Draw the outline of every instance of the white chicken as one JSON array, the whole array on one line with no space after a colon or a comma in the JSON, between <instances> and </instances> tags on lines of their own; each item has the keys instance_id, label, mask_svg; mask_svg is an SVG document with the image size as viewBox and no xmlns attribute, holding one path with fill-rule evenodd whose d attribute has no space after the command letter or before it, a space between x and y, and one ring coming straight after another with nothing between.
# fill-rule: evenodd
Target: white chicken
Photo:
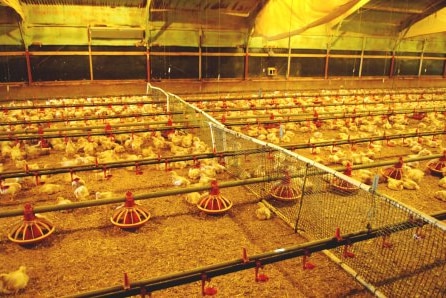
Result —
<instances>
[{"instance_id":1,"label":"white chicken","mask_svg":"<svg viewBox=\"0 0 446 298\"><path fill-rule=\"evenodd\" d=\"M179 175L174 171L171 171L171 175L172 183L174 186L189 186L191 183L188 179Z\"/></svg>"},{"instance_id":2,"label":"white chicken","mask_svg":"<svg viewBox=\"0 0 446 298\"><path fill-rule=\"evenodd\" d=\"M416 169L409 167L404 167L405 172L405 176L409 179L414 181L419 184L425 175L424 171L420 170L421 169Z\"/></svg>"},{"instance_id":3,"label":"white chicken","mask_svg":"<svg viewBox=\"0 0 446 298\"><path fill-rule=\"evenodd\" d=\"M201 174L200 178L197 184L200 185L210 185L211 182L216 180L217 179L213 177L209 177L203 174Z\"/></svg>"},{"instance_id":4,"label":"white chicken","mask_svg":"<svg viewBox=\"0 0 446 298\"><path fill-rule=\"evenodd\" d=\"M446 190L439 190L434 193L434 196L435 198L446 202Z\"/></svg>"},{"instance_id":5,"label":"white chicken","mask_svg":"<svg viewBox=\"0 0 446 298\"><path fill-rule=\"evenodd\" d=\"M442 178L438 181L438 185L443 188L446 188L446 176Z\"/></svg>"},{"instance_id":6,"label":"white chicken","mask_svg":"<svg viewBox=\"0 0 446 298\"><path fill-rule=\"evenodd\" d=\"M256 217L260 220L266 220L270 219L272 215L271 216L271 211L266 205L261 202L258 202L257 204L259 208L255 210Z\"/></svg>"},{"instance_id":7,"label":"white chicken","mask_svg":"<svg viewBox=\"0 0 446 298\"><path fill-rule=\"evenodd\" d=\"M74 196L75 196L77 200L83 200L87 199L90 193L89 192L88 188L84 185L81 185L75 189L74 192Z\"/></svg>"},{"instance_id":8,"label":"white chicken","mask_svg":"<svg viewBox=\"0 0 446 298\"><path fill-rule=\"evenodd\" d=\"M197 180L199 179L201 174L201 170L198 168L193 168L195 167L191 168L190 168L188 172L188 177L193 180Z\"/></svg>"},{"instance_id":9,"label":"white chicken","mask_svg":"<svg viewBox=\"0 0 446 298\"><path fill-rule=\"evenodd\" d=\"M403 188L405 189L412 190L416 190L420 189L420 186L416 182L412 180L407 178L403 178L402 180L403 184Z\"/></svg>"},{"instance_id":10,"label":"white chicken","mask_svg":"<svg viewBox=\"0 0 446 298\"><path fill-rule=\"evenodd\" d=\"M62 191L63 190L63 186L58 184L46 183L42 185L41 184L38 189L40 193L49 195L57 193Z\"/></svg>"},{"instance_id":11,"label":"white chicken","mask_svg":"<svg viewBox=\"0 0 446 298\"><path fill-rule=\"evenodd\" d=\"M68 157L72 157L77 153L77 149L75 144L73 143L71 139L70 138L66 144L65 151L66 156Z\"/></svg>"},{"instance_id":12,"label":"white chicken","mask_svg":"<svg viewBox=\"0 0 446 298\"><path fill-rule=\"evenodd\" d=\"M388 188L393 190L397 190L399 191L404 189L403 182L402 180L399 180L388 177L387 180L387 186Z\"/></svg>"},{"instance_id":13,"label":"white chicken","mask_svg":"<svg viewBox=\"0 0 446 298\"><path fill-rule=\"evenodd\" d=\"M73 202L69 199L67 199L61 196L56 198L56 205L60 206L70 204ZM66 210L62 210L59 212L66 213L73 211L73 209L68 209Z\"/></svg>"},{"instance_id":14,"label":"white chicken","mask_svg":"<svg viewBox=\"0 0 446 298\"><path fill-rule=\"evenodd\" d=\"M105 192L99 192L99 191L95 193L95 199L99 200L100 199L107 199L111 198L116 197L116 194L112 192L109 191Z\"/></svg>"},{"instance_id":15,"label":"white chicken","mask_svg":"<svg viewBox=\"0 0 446 298\"><path fill-rule=\"evenodd\" d=\"M27 275L25 266L20 266L18 270L8 273L0 274L0 293L5 294L16 294L27 286L29 280L29 276Z\"/></svg>"},{"instance_id":16,"label":"white chicken","mask_svg":"<svg viewBox=\"0 0 446 298\"><path fill-rule=\"evenodd\" d=\"M204 195L203 195L198 192L193 192L189 193L186 193L184 197L186 202L190 203L188 204L196 205Z\"/></svg>"},{"instance_id":17,"label":"white chicken","mask_svg":"<svg viewBox=\"0 0 446 298\"><path fill-rule=\"evenodd\" d=\"M86 184L84 180L78 176L73 176L73 178L71 184L73 189L75 189L82 185L85 185Z\"/></svg>"},{"instance_id":18,"label":"white chicken","mask_svg":"<svg viewBox=\"0 0 446 298\"><path fill-rule=\"evenodd\" d=\"M13 182L9 183L3 183L0 187L0 195L9 195L11 200L13 200L17 192L19 192L22 188L21 184L17 182Z\"/></svg>"},{"instance_id":19,"label":"white chicken","mask_svg":"<svg viewBox=\"0 0 446 298\"><path fill-rule=\"evenodd\" d=\"M56 205L62 205L71 204L72 202L71 200L67 199L66 199L63 197L60 196L56 198Z\"/></svg>"}]
</instances>

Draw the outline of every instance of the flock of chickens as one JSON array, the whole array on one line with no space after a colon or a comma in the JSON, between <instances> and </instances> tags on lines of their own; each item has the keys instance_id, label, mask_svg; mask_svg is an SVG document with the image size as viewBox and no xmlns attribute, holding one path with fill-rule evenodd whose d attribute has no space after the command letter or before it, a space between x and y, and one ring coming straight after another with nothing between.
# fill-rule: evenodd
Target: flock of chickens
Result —
<instances>
[{"instance_id":1,"label":"flock of chickens","mask_svg":"<svg viewBox=\"0 0 446 298\"><path fill-rule=\"evenodd\" d=\"M364 165L364 169L353 171L353 177L362 182L371 185L375 175L381 173L367 168L368 163L371 169L376 162L394 159L404 154L404 158L414 159L436 154L442 154L446 149L442 141L446 116L444 103L446 99L445 90L441 89L426 90L422 93L419 89L407 89L396 93L377 90L337 91L336 95L331 94L306 96L284 96L279 94L275 97L255 101L249 99L212 101L207 105L202 103L203 108L213 111L211 115L218 119L224 119L232 129L264 141L284 146L298 153L327 166L336 167L351 165ZM404 163L402 179L382 176L380 182L385 182L390 190L418 190L426 169L420 168L420 162ZM434 196L441 200L446 200L446 191L440 190ZM437 184L442 188L446 188L446 179L442 178ZM293 149L293 145L301 145L307 143L306 149Z\"/></svg>"},{"instance_id":2,"label":"flock of chickens","mask_svg":"<svg viewBox=\"0 0 446 298\"><path fill-rule=\"evenodd\" d=\"M227 121L243 118L241 125L233 124L230 128L267 142L283 145L299 142L316 145L296 151L328 166L373 163L382 150L383 146L409 149L413 157L438 153L444 150L441 138L435 136L423 136L422 132L445 129L445 114L436 112L426 113L420 120L413 117L416 110L438 106L438 102L445 99L444 92L413 94L409 90L395 95L366 94L360 98L356 95L309 97L280 97L269 100L212 101L207 105L200 104L202 109L223 108L224 111L209 113L219 120L224 116ZM2 171L35 171L41 169L66 168L75 166L113 163L123 161L134 161L136 165L128 168L133 172L139 159L156 159L162 156L181 156L213 152L209 145L185 130L177 130L164 133L155 129L165 126L170 119L161 104L146 103L144 97L117 97L102 99L85 98L52 100L45 101L45 108L37 109L23 108L35 106L32 102L11 102L0 115L1 121L9 124L1 126L2 134L11 136L10 140L1 142ZM104 199L116 196L112 191L91 193L87 182L79 174L67 173L57 184L51 175L20 178L10 178L0 181L0 196L8 196L12 201L25 188L34 187L40 194L57 195L55 203L62 204L91 199ZM225 167L215 159L203 159L198 161L177 161L169 164L172 187L208 185L224 171ZM405 165L405 178L400 180L386 178L387 186L393 190L412 189L417 190L425 172L412 163ZM0 276L0 293L13 294L25 288L29 279L22 265L18 270ZM376 136L387 136L409 132L420 133L418 137L377 141L361 144L351 143L346 145L317 147L318 143L369 138ZM354 177L369 185L375 173L365 169L357 171ZM261 220L271 219L271 211L260 202L254 215ZM129 130L138 129L143 122L151 123L151 129L141 133L116 133L123 127ZM187 203L195 204L208 193L191 192L184 196ZM410 113L385 113L381 115L358 116L365 113L389 111L404 110L414 110ZM275 125L260 124L257 119L264 117L284 121ZM20 141L14 140L14 136L24 136L38 132L39 138ZM111 175L110 169L96 171L99 180ZM291 115L314 116L308 120L294 122ZM62 189L72 188L72 197L57 196ZM446 201L446 190L437 192L439 199ZM441 187L446 188L446 177L438 181ZM315 119L316 114L320 117L331 115L331 119ZM61 137L45 137L54 134L59 134L63 133ZM160 163L156 167L163 170L166 165ZM45 120L59 120L49 124L45 124ZM92 134L96 131L106 132L101 135ZM263 105L265 109L249 109ZM84 135L74 136L81 131ZM286 106L290 108L275 109Z\"/></svg>"}]
</instances>

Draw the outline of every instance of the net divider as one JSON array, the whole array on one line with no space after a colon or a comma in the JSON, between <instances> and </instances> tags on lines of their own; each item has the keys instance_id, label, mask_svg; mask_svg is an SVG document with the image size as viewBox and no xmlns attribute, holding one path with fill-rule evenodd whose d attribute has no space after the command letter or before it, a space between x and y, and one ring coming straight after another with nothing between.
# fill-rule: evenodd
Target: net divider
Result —
<instances>
[{"instance_id":1,"label":"net divider","mask_svg":"<svg viewBox=\"0 0 446 298\"><path fill-rule=\"evenodd\" d=\"M239 132L236 132L221 125L209 122L212 132L212 128L223 130L224 132L257 144L263 147L270 148L273 150L282 152L287 155L291 156L301 161L317 168L327 174L330 174L351 184L368 193L372 193L372 187L356 180L342 173L322 164L274 144L262 141L251 137ZM446 232L446 224L412 207L375 191L374 193L377 197L399 209L415 214L426 222L437 227Z\"/></svg>"},{"instance_id":2,"label":"net divider","mask_svg":"<svg viewBox=\"0 0 446 298\"><path fill-rule=\"evenodd\" d=\"M182 99L182 98L174 94L170 93L168 93L169 97L174 97L180 102L191 109L199 113L210 122L214 124L215 126L220 128L224 128L224 125L214 118L207 113L198 108Z\"/></svg>"},{"instance_id":3,"label":"net divider","mask_svg":"<svg viewBox=\"0 0 446 298\"><path fill-rule=\"evenodd\" d=\"M377 192L376 194L380 199L381 200L397 208L405 211L409 213L415 214L425 222L430 225L434 226L444 232L446 232L446 223L444 223L440 220L433 217L421 211L401 202L397 201L390 197L383 194Z\"/></svg>"}]
</instances>

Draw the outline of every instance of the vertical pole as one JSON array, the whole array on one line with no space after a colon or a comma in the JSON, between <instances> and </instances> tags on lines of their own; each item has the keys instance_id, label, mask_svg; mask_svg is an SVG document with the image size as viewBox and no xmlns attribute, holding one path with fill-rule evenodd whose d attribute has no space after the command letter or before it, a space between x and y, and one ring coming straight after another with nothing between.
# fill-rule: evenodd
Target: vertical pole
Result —
<instances>
[{"instance_id":1,"label":"vertical pole","mask_svg":"<svg viewBox=\"0 0 446 298\"><path fill-rule=\"evenodd\" d=\"M418 78L422 77L421 76L423 63L424 58L424 54L425 50L426 41L424 38L423 42L421 54L419 64L418 74Z\"/></svg>"},{"instance_id":2,"label":"vertical pole","mask_svg":"<svg viewBox=\"0 0 446 298\"><path fill-rule=\"evenodd\" d=\"M395 54L393 51L392 55L391 60L389 77L392 78L393 76L395 64Z\"/></svg>"},{"instance_id":3,"label":"vertical pole","mask_svg":"<svg viewBox=\"0 0 446 298\"><path fill-rule=\"evenodd\" d=\"M200 28L199 35L199 50L198 55L199 53L198 68L199 71L198 76L199 76L198 78L201 82L202 78L202 31Z\"/></svg>"},{"instance_id":4,"label":"vertical pole","mask_svg":"<svg viewBox=\"0 0 446 298\"><path fill-rule=\"evenodd\" d=\"M363 37L362 49L361 54L359 69L358 73L358 77L361 78L362 76L363 65L364 55L366 41L366 37Z\"/></svg>"},{"instance_id":5,"label":"vertical pole","mask_svg":"<svg viewBox=\"0 0 446 298\"><path fill-rule=\"evenodd\" d=\"M247 45L245 50L244 65L244 80L247 80L249 75L249 58L248 47Z\"/></svg>"},{"instance_id":6,"label":"vertical pole","mask_svg":"<svg viewBox=\"0 0 446 298\"><path fill-rule=\"evenodd\" d=\"M147 70L146 78L147 82L150 82L151 80L151 73L150 56L150 48L147 42L146 49L146 72Z\"/></svg>"},{"instance_id":7,"label":"vertical pole","mask_svg":"<svg viewBox=\"0 0 446 298\"><path fill-rule=\"evenodd\" d=\"M25 58L27 69L28 83L30 86L33 82L31 64L29 50L27 41L25 39L23 31L23 22L18 22L18 26L19 30L23 43L25 51ZM8 97L9 95L9 85L8 88Z\"/></svg>"},{"instance_id":8,"label":"vertical pole","mask_svg":"<svg viewBox=\"0 0 446 298\"><path fill-rule=\"evenodd\" d=\"M446 78L446 60L444 60L443 69L443 78Z\"/></svg>"},{"instance_id":9,"label":"vertical pole","mask_svg":"<svg viewBox=\"0 0 446 298\"><path fill-rule=\"evenodd\" d=\"M26 45L25 51L25 55L27 70L28 79L28 83L30 86L33 82L31 67L30 56L29 51L27 46Z\"/></svg>"},{"instance_id":10,"label":"vertical pole","mask_svg":"<svg viewBox=\"0 0 446 298\"><path fill-rule=\"evenodd\" d=\"M288 40L288 49L287 66L286 79L289 79L290 74L291 60L291 35L289 35Z\"/></svg>"},{"instance_id":11,"label":"vertical pole","mask_svg":"<svg viewBox=\"0 0 446 298\"><path fill-rule=\"evenodd\" d=\"M327 79L328 79L328 72L329 62L329 58L330 48L327 48L326 59L325 63L324 78Z\"/></svg>"},{"instance_id":12,"label":"vertical pole","mask_svg":"<svg viewBox=\"0 0 446 298\"><path fill-rule=\"evenodd\" d=\"M88 42L89 60L89 64L90 76L90 80L92 81L94 80L93 71L92 51L91 46L91 31L89 26L88 29Z\"/></svg>"}]
</instances>

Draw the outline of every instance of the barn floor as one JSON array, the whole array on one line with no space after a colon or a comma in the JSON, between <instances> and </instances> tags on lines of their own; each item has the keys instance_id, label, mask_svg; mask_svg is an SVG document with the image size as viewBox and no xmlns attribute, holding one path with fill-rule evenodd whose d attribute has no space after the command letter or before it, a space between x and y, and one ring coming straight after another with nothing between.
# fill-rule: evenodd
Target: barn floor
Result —
<instances>
[{"instance_id":1,"label":"barn floor","mask_svg":"<svg viewBox=\"0 0 446 298\"><path fill-rule=\"evenodd\" d=\"M216 216L205 215L194 206L187 203L182 196L171 196L141 201L151 212L151 219L139 229L133 232L125 231L113 226L109 219L117 205L111 205L78 209L68 213L60 212L44 213L57 225L54 234L41 244L27 248L11 243L6 236L12 223L21 218L0 219L0 272L13 271L21 265L27 265L30 280L28 288L14 297L59 297L123 284L123 274L127 273L131 282L147 279L241 258L242 248L246 248L248 256L306 242L279 218L275 217L267 221L260 221L255 216L257 198L242 187L222 189L222 194L233 201L234 206L227 214ZM265 266L262 272L270 277L267 283L255 283L253 269L214 278L210 284L218 289L217 297L374 297L368 291L323 254L319 253L311 255L311 261L316 264L315 270L303 270L300 258ZM145 167L143 175L137 176L132 172L124 169L114 170L111 179L98 179L93 173L81 175L89 184L91 192L110 190L121 196L129 190L137 194L172 188L168 172ZM426 176L423 195L413 191L392 192L384 186L378 190L428 214L446 209L446 202L435 200L431 195L434 189L427 186L435 184L438 178ZM25 202L32 201L37 205L46 205L54 203L57 196L73 195L69 185L64 192L48 196L41 196L29 188L19 202L0 201L0 210L19 209ZM201 297L201 284L198 282L152 293L154 297ZM56 176L48 178L56 182L62 179ZM135 93L143 93L142 84ZM72 91L76 93L92 92L88 90ZM230 177L220 176L224 180ZM50 89L44 89L52 94Z\"/></svg>"},{"instance_id":2,"label":"barn floor","mask_svg":"<svg viewBox=\"0 0 446 298\"><path fill-rule=\"evenodd\" d=\"M127 273L131 281L142 280L240 258L244 247L251 255L305 242L277 217L267 221L260 221L255 217L256 199L242 189L224 189L221 194L233 199L235 205L227 214L219 216L206 216L177 196L153 199L142 203L149 208L152 218L136 232L128 232L113 226L108 219L114 206L79 209L69 213L54 212L46 214L57 226L56 232L46 241L32 248L25 248L12 243L3 236L0 245L3 260L0 269L3 272L25 264L31 278L27 290L16 297L58 297L123 284L123 272ZM361 285L322 254L314 254L310 259L318 266L312 271L302 269L301 258L265 266L263 272L271 278L265 283L256 283L254 269L214 278L210 284L218 289L218 297L372 297ZM152 293L154 297L200 297L202 292L199 282ZM1 235L6 235L10 220L1 219Z\"/></svg>"},{"instance_id":3,"label":"barn floor","mask_svg":"<svg viewBox=\"0 0 446 298\"><path fill-rule=\"evenodd\" d=\"M215 216L204 214L194 206L186 202L183 195L169 196L144 200L139 202L150 210L151 218L144 226L133 232L122 230L112 225L109 219L118 204L78 209L68 212L52 212L43 214L54 222L57 230L47 240L33 247L26 248L10 242L6 237L12 224L22 218L0 219L0 249L2 257L0 272L8 272L26 264L31 279L28 288L16 297L57 297L105 288L122 285L124 272L128 274L130 281L138 281L241 258L243 247L247 250L248 256L306 242L278 217L265 221L258 220L255 215L258 199L243 187L221 189L221 194L233 201L234 206L227 214ZM218 297L370 297L374 296L323 254L318 253L311 256L311 261L316 264L315 270L303 270L301 258L294 259L266 266L262 271L271 278L265 283L256 283L254 269L214 278L210 284L218 289ZM114 169L110 179L103 179L92 173L79 173L86 181L92 195L97 191L112 190L118 197L130 189L135 195L172 188L169 172L152 167L143 169L143 175L136 176L134 172L124 169ZM428 214L445 209L446 203L435 199L430 194L436 187L428 188L427 185L435 185L438 178L426 175L423 186L426 190L422 197L418 191L390 191L384 185L379 187L381 191ZM66 178L67 189L56 194L43 196L38 193L38 187L30 187L23 192L23 196L12 201L4 199L0 203L2 210L21 208L25 202L34 202L35 206L54 204L57 196L72 198L72 190ZM152 293L154 297L201 297L201 286L199 282ZM63 176L57 175L48 178L48 183L65 181ZM232 179L224 173L217 178L222 181Z\"/></svg>"}]
</instances>

